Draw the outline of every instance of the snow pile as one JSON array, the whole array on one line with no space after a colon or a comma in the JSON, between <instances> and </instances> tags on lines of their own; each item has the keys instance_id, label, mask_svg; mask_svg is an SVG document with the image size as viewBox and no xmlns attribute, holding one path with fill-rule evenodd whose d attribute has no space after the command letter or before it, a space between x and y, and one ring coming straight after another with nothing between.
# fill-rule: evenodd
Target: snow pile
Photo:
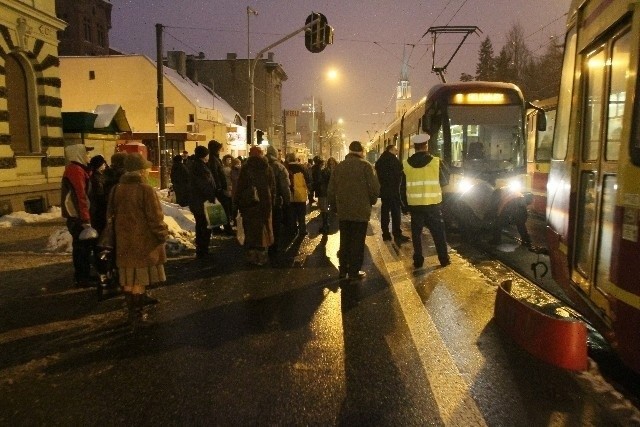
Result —
<instances>
[{"instance_id":1,"label":"snow pile","mask_svg":"<svg viewBox=\"0 0 640 427\"><path fill-rule=\"evenodd\" d=\"M164 221L167 225L169 230L169 236L166 243L166 248L168 256L176 256L189 249L194 249L194 239L195 221L191 213L188 208L183 208L178 205L161 200L161 205L164 215ZM72 240L71 236L66 228L62 226L49 236L46 251L51 252L66 252L70 253L72 250ZM56 218L60 217L59 208ZM32 218L32 222L38 220Z\"/></svg>"},{"instance_id":2,"label":"snow pile","mask_svg":"<svg viewBox=\"0 0 640 427\"><path fill-rule=\"evenodd\" d=\"M20 211L5 215L0 218L0 227L10 227L23 224L40 222L52 220L61 218L61 211L59 207L51 207L48 212L41 214L30 214L23 211Z\"/></svg>"},{"instance_id":3,"label":"snow pile","mask_svg":"<svg viewBox=\"0 0 640 427\"><path fill-rule=\"evenodd\" d=\"M61 227L55 231L49 236L47 245L46 250L48 252L63 252L72 253L72 238L66 227Z\"/></svg>"},{"instance_id":4,"label":"snow pile","mask_svg":"<svg viewBox=\"0 0 640 427\"><path fill-rule=\"evenodd\" d=\"M161 205L164 215L164 221L167 225L169 229L169 237L167 240L166 248L168 256L175 256L180 254L186 249L194 249L195 223L194 217L188 209L161 199Z\"/></svg>"}]
</instances>

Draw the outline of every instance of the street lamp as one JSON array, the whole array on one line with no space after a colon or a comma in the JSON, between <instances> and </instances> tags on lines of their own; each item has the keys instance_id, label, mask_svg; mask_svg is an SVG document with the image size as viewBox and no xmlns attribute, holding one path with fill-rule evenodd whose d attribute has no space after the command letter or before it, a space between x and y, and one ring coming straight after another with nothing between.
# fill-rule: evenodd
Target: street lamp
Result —
<instances>
[{"instance_id":1,"label":"street lamp","mask_svg":"<svg viewBox=\"0 0 640 427\"><path fill-rule=\"evenodd\" d=\"M314 86L314 90L312 94L312 100L311 111L312 115L311 130L311 143L310 150L312 157L314 153L315 135L316 130L315 111L315 95L316 87L318 82L322 77L322 75L315 79ZM338 77L338 70L331 68L326 73L326 79L330 81L335 81Z\"/></svg>"},{"instance_id":2,"label":"street lamp","mask_svg":"<svg viewBox=\"0 0 640 427\"><path fill-rule=\"evenodd\" d=\"M247 6L247 58L248 70L249 92L248 97L249 101L251 118L250 119L251 123L247 123L247 144L251 145L253 141L253 133L255 120L254 111L254 106L252 101L253 91L253 82L251 78L252 71L252 62L250 58L250 15L258 16L258 12L249 6Z\"/></svg>"}]
</instances>

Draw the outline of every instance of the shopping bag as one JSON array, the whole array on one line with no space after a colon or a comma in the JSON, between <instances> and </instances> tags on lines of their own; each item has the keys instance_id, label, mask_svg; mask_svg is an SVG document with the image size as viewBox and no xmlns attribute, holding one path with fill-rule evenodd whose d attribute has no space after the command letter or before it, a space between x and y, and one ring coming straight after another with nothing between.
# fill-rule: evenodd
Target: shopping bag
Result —
<instances>
[{"instance_id":1,"label":"shopping bag","mask_svg":"<svg viewBox=\"0 0 640 427\"><path fill-rule=\"evenodd\" d=\"M223 207L217 200L214 204L205 200L204 207L205 215L209 229L225 225L228 223L227 217Z\"/></svg>"},{"instance_id":2,"label":"shopping bag","mask_svg":"<svg viewBox=\"0 0 640 427\"><path fill-rule=\"evenodd\" d=\"M244 245L245 237L244 229L243 226L242 217L240 213L239 212L236 218L236 237L240 245Z\"/></svg>"}]
</instances>

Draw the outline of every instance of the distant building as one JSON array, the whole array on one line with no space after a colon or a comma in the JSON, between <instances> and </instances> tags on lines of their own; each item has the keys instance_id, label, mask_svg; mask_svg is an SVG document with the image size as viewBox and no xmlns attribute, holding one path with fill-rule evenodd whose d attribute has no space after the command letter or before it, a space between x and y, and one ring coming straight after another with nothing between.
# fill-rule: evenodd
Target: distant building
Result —
<instances>
[{"instance_id":1,"label":"distant building","mask_svg":"<svg viewBox=\"0 0 640 427\"><path fill-rule=\"evenodd\" d=\"M205 59L203 54L197 56L187 55L186 60L187 77L194 78L207 85L215 86L215 91L246 119L251 110L250 106L249 63L248 59L238 59L236 53L228 53L226 59L222 60ZM282 84L288 78L281 65L274 61L274 54L270 52L267 58L258 59L255 67L254 88L254 104L256 128L264 131L266 139L277 148L284 146L282 98Z\"/></svg>"},{"instance_id":2,"label":"distant building","mask_svg":"<svg viewBox=\"0 0 640 427\"><path fill-rule=\"evenodd\" d=\"M54 3L49 1L32 1L0 0L0 32L4 35L0 39L0 128L0 215L22 210L38 214L53 204L59 204L60 184L65 163L63 142L57 33L65 29L65 23L56 17Z\"/></svg>"},{"instance_id":3,"label":"distant building","mask_svg":"<svg viewBox=\"0 0 640 427\"><path fill-rule=\"evenodd\" d=\"M109 31L111 27L111 16L112 4L107 0L55 0L55 7L57 16L68 24L65 30L60 32L59 55L64 56L82 56L105 55L110 54L109 41Z\"/></svg>"},{"instance_id":4,"label":"distant building","mask_svg":"<svg viewBox=\"0 0 640 427\"><path fill-rule=\"evenodd\" d=\"M400 78L397 85L396 105L395 118L399 118L409 110L412 106L411 87L408 75L408 59L405 53L402 66Z\"/></svg>"}]
</instances>

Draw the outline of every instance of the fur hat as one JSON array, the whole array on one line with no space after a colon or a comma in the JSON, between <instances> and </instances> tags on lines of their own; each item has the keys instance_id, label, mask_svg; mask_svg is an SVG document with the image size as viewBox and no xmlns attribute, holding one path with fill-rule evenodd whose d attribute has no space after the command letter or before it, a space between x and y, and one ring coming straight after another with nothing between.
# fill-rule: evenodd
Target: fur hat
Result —
<instances>
[{"instance_id":1,"label":"fur hat","mask_svg":"<svg viewBox=\"0 0 640 427\"><path fill-rule=\"evenodd\" d=\"M196 158L203 159L209 155L209 150L207 147L198 145L200 146L195 146L194 154Z\"/></svg>"},{"instance_id":2,"label":"fur hat","mask_svg":"<svg viewBox=\"0 0 640 427\"><path fill-rule=\"evenodd\" d=\"M278 153L275 147L274 147L270 145L267 147L266 154L267 156L276 159L278 158Z\"/></svg>"},{"instance_id":3,"label":"fur hat","mask_svg":"<svg viewBox=\"0 0 640 427\"><path fill-rule=\"evenodd\" d=\"M286 162L289 163L296 163L297 161L295 154L296 153L287 153L285 157Z\"/></svg>"},{"instance_id":4,"label":"fur hat","mask_svg":"<svg viewBox=\"0 0 640 427\"><path fill-rule=\"evenodd\" d=\"M131 153L124 159L124 167L127 172L132 172L151 168L152 163L144 158L140 153Z\"/></svg>"},{"instance_id":5,"label":"fur hat","mask_svg":"<svg viewBox=\"0 0 640 427\"><path fill-rule=\"evenodd\" d=\"M208 148L210 152L211 153L215 153L219 152L222 147L222 144L216 140L210 140L208 144Z\"/></svg>"},{"instance_id":6,"label":"fur hat","mask_svg":"<svg viewBox=\"0 0 640 427\"><path fill-rule=\"evenodd\" d=\"M259 157L263 156L263 151L261 147L256 145L255 145L250 148L249 155L251 157Z\"/></svg>"},{"instance_id":7,"label":"fur hat","mask_svg":"<svg viewBox=\"0 0 640 427\"><path fill-rule=\"evenodd\" d=\"M362 145L359 141L354 141L350 143L349 147L349 151L358 153L362 153L364 150L363 146Z\"/></svg>"}]
</instances>

